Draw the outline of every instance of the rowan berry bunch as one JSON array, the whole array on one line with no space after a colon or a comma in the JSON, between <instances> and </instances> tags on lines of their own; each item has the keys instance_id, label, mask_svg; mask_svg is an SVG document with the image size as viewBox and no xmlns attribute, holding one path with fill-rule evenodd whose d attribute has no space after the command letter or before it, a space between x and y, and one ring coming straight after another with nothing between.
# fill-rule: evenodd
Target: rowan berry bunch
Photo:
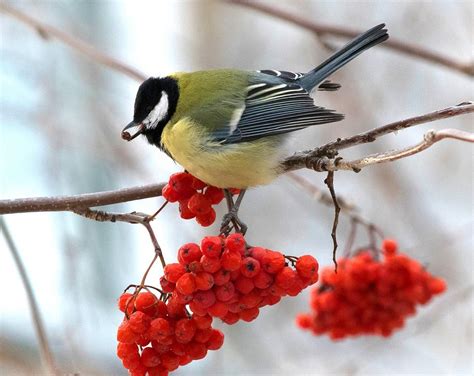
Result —
<instances>
[{"instance_id":1,"label":"rowan berry bunch","mask_svg":"<svg viewBox=\"0 0 474 376\"><path fill-rule=\"evenodd\" d=\"M439 294L445 291L446 285L442 279L435 277L428 273L420 263L397 251L398 246L394 240L385 239L382 246L383 254L383 260L379 261L372 251L363 251L350 258L344 258L338 261L337 275L332 268L326 268L322 271L321 284L312 291L310 304L313 312L308 314L300 314L296 320L299 327L312 331L316 335L327 334L333 340L341 339L348 336L367 335L380 335L386 337L391 335L393 331L402 327L407 317L415 314L417 305L428 303L433 295Z\"/></svg>"},{"instance_id":2,"label":"rowan berry bunch","mask_svg":"<svg viewBox=\"0 0 474 376\"><path fill-rule=\"evenodd\" d=\"M262 307L278 303L285 295L296 296L306 287L318 281L318 264L315 258L309 255L299 257L285 256L281 253L260 247L248 247L242 234L236 233L228 236L211 236L203 238L200 245L193 243L184 244L178 251L178 263L168 264L165 268L161 283L163 291L171 294L169 301L175 304L188 304L190 309L195 315L202 316L208 315L220 318L227 324L233 324L241 320L249 322L257 317Z\"/></svg>"},{"instance_id":3,"label":"rowan berry bunch","mask_svg":"<svg viewBox=\"0 0 474 376\"><path fill-rule=\"evenodd\" d=\"M170 202L179 202L179 210L181 218L186 219L195 219L201 226L206 227L210 226L216 220L216 212L212 206L219 204L223 200L224 196L223 189L208 185L197 178L186 172L182 172L171 175L167 184L163 187L162 194L165 199ZM234 189L230 191L235 194L240 191Z\"/></svg>"},{"instance_id":4,"label":"rowan berry bunch","mask_svg":"<svg viewBox=\"0 0 474 376\"><path fill-rule=\"evenodd\" d=\"M117 354L126 369L134 376L163 376L192 361L204 358L209 350L217 350L223 345L224 337L222 332L211 327L213 319L209 316L188 315L184 305L169 301L165 301L146 290L135 295L128 293L122 294L118 303L120 310L125 313L124 319L118 329L117 336L118 343Z\"/></svg>"}]
</instances>

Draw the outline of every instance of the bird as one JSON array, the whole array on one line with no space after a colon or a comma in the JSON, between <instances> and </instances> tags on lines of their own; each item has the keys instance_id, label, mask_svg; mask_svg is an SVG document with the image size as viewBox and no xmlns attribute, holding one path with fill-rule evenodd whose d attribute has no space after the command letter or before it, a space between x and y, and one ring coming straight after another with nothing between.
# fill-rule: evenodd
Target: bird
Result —
<instances>
[{"instance_id":1,"label":"bird","mask_svg":"<svg viewBox=\"0 0 474 376\"><path fill-rule=\"evenodd\" d=\"M389 39L385 24L380 24L359 35L309 72L303 73L270 69L252 71L233 69L221 69L174 73L163 77L150 77L139 86L135 100L133 119L122 131L122 138L130 142L141 134L152 144L164 152L187 171L207 184L224 189L229 211L224 218L221 230L232 222L237 226L246 227L238 218L237 213L243 196L247 188L268 184L282 173L281 162L287 155L285 146L290 133L312 126L340 121L344 115L329 109L316 105L311 95L314 90L336 91L340 85L327 80L329 76L366 50ZM240 194L235 203L229 191L230 187L241 189Z\"/></svg>"}]
</instances>

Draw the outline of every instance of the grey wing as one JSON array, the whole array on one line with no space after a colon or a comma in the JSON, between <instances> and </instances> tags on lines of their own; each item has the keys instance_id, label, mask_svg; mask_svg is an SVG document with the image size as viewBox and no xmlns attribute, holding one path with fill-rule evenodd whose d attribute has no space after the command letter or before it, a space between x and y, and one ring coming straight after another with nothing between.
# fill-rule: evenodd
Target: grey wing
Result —
<instances>
[{"instance_id":1,"label":"grey wing","mask_svg":"<svg viewBox=\"0 0 474 376\"><path fill-rule=\"evenodd\" d=\"M304 73L287 71L272 70L266 69L268 70L260 70L256 72L264 74L271 76L278 77L283 82L296 82L305 75ZM340 84L331 82L330 80L325 80L316 88L320 91L334 91L338 90L341 86Z\"/></svg>"},{"instance_id":2,"label":"grey wing","mask_svg":"<svg viewBox=\"0 0 474 376\"><path fill-rule=\"evenodd\" d=\"M223 144L229 144L249 141L264 137L272 136L295 131L314 125L328 123L343 120L343 115L322 107L315 106L313 100L307 91L297 84L285 83L262 82L248 86L247 95L244 107L236 110L228 126L220 128L213 133L214 139Z\"/></svg>"}]
</instances>

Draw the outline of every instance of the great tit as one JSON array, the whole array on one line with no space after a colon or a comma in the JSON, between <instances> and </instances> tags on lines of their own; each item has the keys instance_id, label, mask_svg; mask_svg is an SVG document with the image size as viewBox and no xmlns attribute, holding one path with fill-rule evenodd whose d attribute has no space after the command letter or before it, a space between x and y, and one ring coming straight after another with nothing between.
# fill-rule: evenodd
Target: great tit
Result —
<instances>
[{"instance_id":1,"label":"great tit","mask_svg":"<svg viewBox=\"0 0 474 376\"><path fill-rule=\"evenodd\" d=\"M315 125L343 120L343 115L322 107L315 105L310 94L316 87L322 90L336 90L340 86L325 79L364 51L386 40L388 36L385 25L381 24L358 36L314 69L305 74L274 70L247 71L232 69L223 69L185 73L176 73L160 78L149 78L140 85L136 96L133 121L126 126L122 132L123 139L131 140L141 134L152 144L161 149L193 175L210 185L223 188L246 188L269 183L281 173L280 163L284 156L284 144L289 132Z\"/></svg>"}]
</instances>

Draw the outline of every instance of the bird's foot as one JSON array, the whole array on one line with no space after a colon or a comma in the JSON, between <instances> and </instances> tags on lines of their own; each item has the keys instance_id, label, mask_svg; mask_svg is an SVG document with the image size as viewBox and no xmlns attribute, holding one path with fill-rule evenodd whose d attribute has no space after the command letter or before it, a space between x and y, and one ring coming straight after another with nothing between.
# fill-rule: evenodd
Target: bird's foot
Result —
<instances>
[{"instance_id":1,"label":"bird's foot","mask_svg":"<svg viewBox=\"0 0 474 376\"><path fill-rule=\"evenodd\" d=\"M228 236L233 228L237 232L245 236L246 230L247 232L248 227L245 223L240 220L238 216L238 212L234 206L228 213L224 215L221 225L220 232L221 235Z\"/></svg>"}]
</instances>

